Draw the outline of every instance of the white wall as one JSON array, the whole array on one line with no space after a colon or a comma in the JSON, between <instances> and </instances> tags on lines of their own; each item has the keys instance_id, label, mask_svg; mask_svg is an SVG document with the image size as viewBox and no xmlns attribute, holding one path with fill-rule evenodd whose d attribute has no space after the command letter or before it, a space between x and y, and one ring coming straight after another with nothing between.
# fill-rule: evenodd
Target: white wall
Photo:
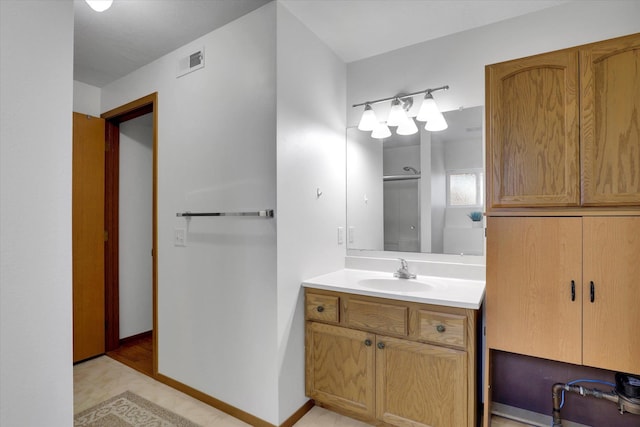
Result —
<instances>
[{"instance_id":1,"label":"white wall","mask_svg":"<svg viewBox=\"0 0 640 427\"><path fill-rule=\"evenodd\" d=\"M276 223L276 219L225 217L183 219L175 217L177 212L243 211L276 208L276 5L270 3L217 30L210 33L103 88L101 110L106 111L156 91L158 96L158 338L159 372L271 423L276 423L278 416L277 375ZM177 60L205 46L205 67L176 79ZM174 247L174 227L187 227L188 247Z\"/></svg>"},{"instance_id":2,"label":"white wall","mask_svg":"<svg viewBox=\"0 0 640 427\"><path fill-rule=\"evenodd\" d=\"M73 18L73 5L72 1L2 1L0 6L0 219L0 426L71 426L73 421L72 338L71 199Z\"/></svg>"},{"instance_id":3,"label":"white wall","mask_svg":"<svg viewBox=\"0 0 640 427\"><path fill-rule=\"evenodd\" d=\"M277 270L279 410L278 424L284 421L306 402L304 394L304 328L302 279L343 268L346 244L337 244L337 227L345 225L345 138L346 66L281 4L277 2L277 159L278 253ZM316 188L322 190L322 196L316 197Z\"/></svg>"},{"instance_id":4,"label":"white wall","mask_svg":"<svg viewBox=\"0 0 640 427\"><path fill-rule=\"evenodd\" d=\"M440 108L445 112L463 106L467 107L484 105L484 69L485 65L629 34L640 31L640 4L637 0L615 1L577 1L546 9L538 12L397 50L392 52L348 64L348 105L385 97L446 85L450 85L450 90L433 94ZM348 125L357 125L363 108L348 107ZM386 117L383 107L378 105L374 108L379 117Z\"/></svg>"},{"instance_id":5,"label":"white wall","mask_svg":"<svg viewBox=\"0 0 640 427\"><path fill-rule=\"evenodd\" d=\"M346 157L348 164L346 168L347 175L346 179L347 197L346 207L348 214L347 230L345 230L345 241L349 249L384 250L384 194L382 182L383 172L383 144L381 140L371 138L369 133L360 131L356 128L348 128L347 133L347 152Z\"/></svg>"},{"instance_id":6,"label":"white wall","mask_svg":"<svg viewBox=\"0 0 640 427\"><path fill-rule=\"evenodd\" d=\"M153 330L152 275L152 259L151 255L152 241L153 139L152 114L148 114L120 124L119 205L119 319L120 339Z\"/></svg>"},{"instance_id":7,"label":"white wall","mask_svg":"<svg viewBox=\"0 0 640 427\"><path fill-rule=\"evenodd\" d=\"M73 80L73 111L94 116L99 117L101 112L100 107L101 89L97 87Z\"/></svg>"}]
</instances>

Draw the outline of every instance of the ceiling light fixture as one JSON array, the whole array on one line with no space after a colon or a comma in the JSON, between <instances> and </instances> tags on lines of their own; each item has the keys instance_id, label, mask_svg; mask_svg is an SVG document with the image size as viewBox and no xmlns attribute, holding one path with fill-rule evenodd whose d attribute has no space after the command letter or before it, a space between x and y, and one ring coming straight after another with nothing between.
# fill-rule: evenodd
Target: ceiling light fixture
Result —
<instances>
[{"instance_id":1,"label":"ceiling light fixture","mask_svg":"<svg viewBox=\"0 0 640 427\"><path fill-rule=\"evenodd\" d=\"M102 12L110 8L113 2L113 0L85 0L85 1L93 10L98 12Z\"/></svg>"},{"instance_id":2,"label":"ceiling light fixture","mask_svg":"<svg viewBox=\"0 0 640 427\"><path fill-rule=\"evenodd\" d=\"M357 128L363 131L368 131L372 130L372 138L385 138L391 135L391 133L388 126L397 127L396 133L400 135L410 135L416 133L418 129L414 120L408 114L409 109L413 106L413 97L420 94L425 94L424 98L417 116L415 120L426 122L425 129L432 132L444 130L448 127L445 119L434 100L432 93L441 90L448 90L450 86L443 86L435 88L423 90L405 95L403 94L371 101L355 104L351 107L365 106L363 114ZM388 101L392 101L388 119L386 123L377 121L372 105Z\"/></svg>"}]
</instances>

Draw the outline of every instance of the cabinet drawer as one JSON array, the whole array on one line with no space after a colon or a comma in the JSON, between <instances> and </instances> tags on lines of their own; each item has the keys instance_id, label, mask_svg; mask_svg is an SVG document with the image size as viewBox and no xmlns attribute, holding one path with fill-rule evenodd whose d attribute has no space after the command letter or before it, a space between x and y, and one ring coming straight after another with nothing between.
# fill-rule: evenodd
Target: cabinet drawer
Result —
<instances>
[{"instance_id":1,"label":"cabinet drawer","mask_svg":"<svg viewBox=\"0 0 640 427\"><path fill-rule=\"evenodd\" d=\"M465 329L466 322L466 318L462 316L423 310L418 311L419 326L418 339L435 343L465 348L465 341L466 333Z\"/></svg>"},{"instance_id":2,"label":"cabinet drawer","mask_svg":"<svg viewBox=\"0 0 640 427\"><path fill-rule=\"evenodd\" d=\"M406 336L408 335L408 307L359 300L350 298L347 305L346 316L346 326L353 328L370 330L374 332Z\"/></svg>"},{"instance_id":3,"label":"cabinet drawer","mask_svg":"<svg viewBox=\"0 0 640 427\"><path fill-rule=\"evenodd\" d=\"M339 297L335 296L315 294L308 292L306 295L306 315L307 319L327 322L338 323L339 321Z\"/></svg>"}]
</instances>

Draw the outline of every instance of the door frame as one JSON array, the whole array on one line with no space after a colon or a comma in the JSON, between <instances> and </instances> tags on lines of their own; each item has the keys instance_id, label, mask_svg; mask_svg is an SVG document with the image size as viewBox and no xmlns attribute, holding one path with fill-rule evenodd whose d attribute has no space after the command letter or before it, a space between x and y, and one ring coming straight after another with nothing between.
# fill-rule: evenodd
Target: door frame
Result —
<instances>
[{"instance_id":1,"label":"door frame","mask_svg":"<svg viewBox=\"0 0 640 427\"><path fill-rule=\"evenodd\" d=\"M119 228L118 224L119 200L119 124L152 112L152 170L152 269L153 341L153 376L158 375L157 330L157 148L158 144L157 129L158 118L157 101L157 92L148 95L103 113L100 118L105 119L105 229L107 236L105 243L105 347L107 351L118 348L120 343L119 334L119 241L118 236Z\"/></svg>"}]
</instances>

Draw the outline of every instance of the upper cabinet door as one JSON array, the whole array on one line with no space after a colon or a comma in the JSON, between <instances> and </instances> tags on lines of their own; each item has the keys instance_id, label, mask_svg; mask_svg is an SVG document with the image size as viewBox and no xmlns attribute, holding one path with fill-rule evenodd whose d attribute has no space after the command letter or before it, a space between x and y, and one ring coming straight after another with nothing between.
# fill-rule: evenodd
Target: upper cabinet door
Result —
<instances>
[{"instance_id":1,"label":"upper cabinet door","mask_svg":"<svg viewBox=\"0 0 640 427\"><path fill-rule=\"evenodd\" d=\"M549 207L578 206L580 202L578 98L578 50L570 49L488 66L486 70L487 86L487 142L488 208L515 207Z\"/></svg>"},{"instance_id":2,"label":"upper cabinet door","mask_svg":"<svg viewBox=\"0 0 640 427\"><path fill-rule=\"evenodd\" d=\"M581 115L582 129L581 133L583 204L587 206L610 205L640 205L640 33L629 36L602 42L587 46L580 51L581 83Z\"/></svg>"}]
</instances>

